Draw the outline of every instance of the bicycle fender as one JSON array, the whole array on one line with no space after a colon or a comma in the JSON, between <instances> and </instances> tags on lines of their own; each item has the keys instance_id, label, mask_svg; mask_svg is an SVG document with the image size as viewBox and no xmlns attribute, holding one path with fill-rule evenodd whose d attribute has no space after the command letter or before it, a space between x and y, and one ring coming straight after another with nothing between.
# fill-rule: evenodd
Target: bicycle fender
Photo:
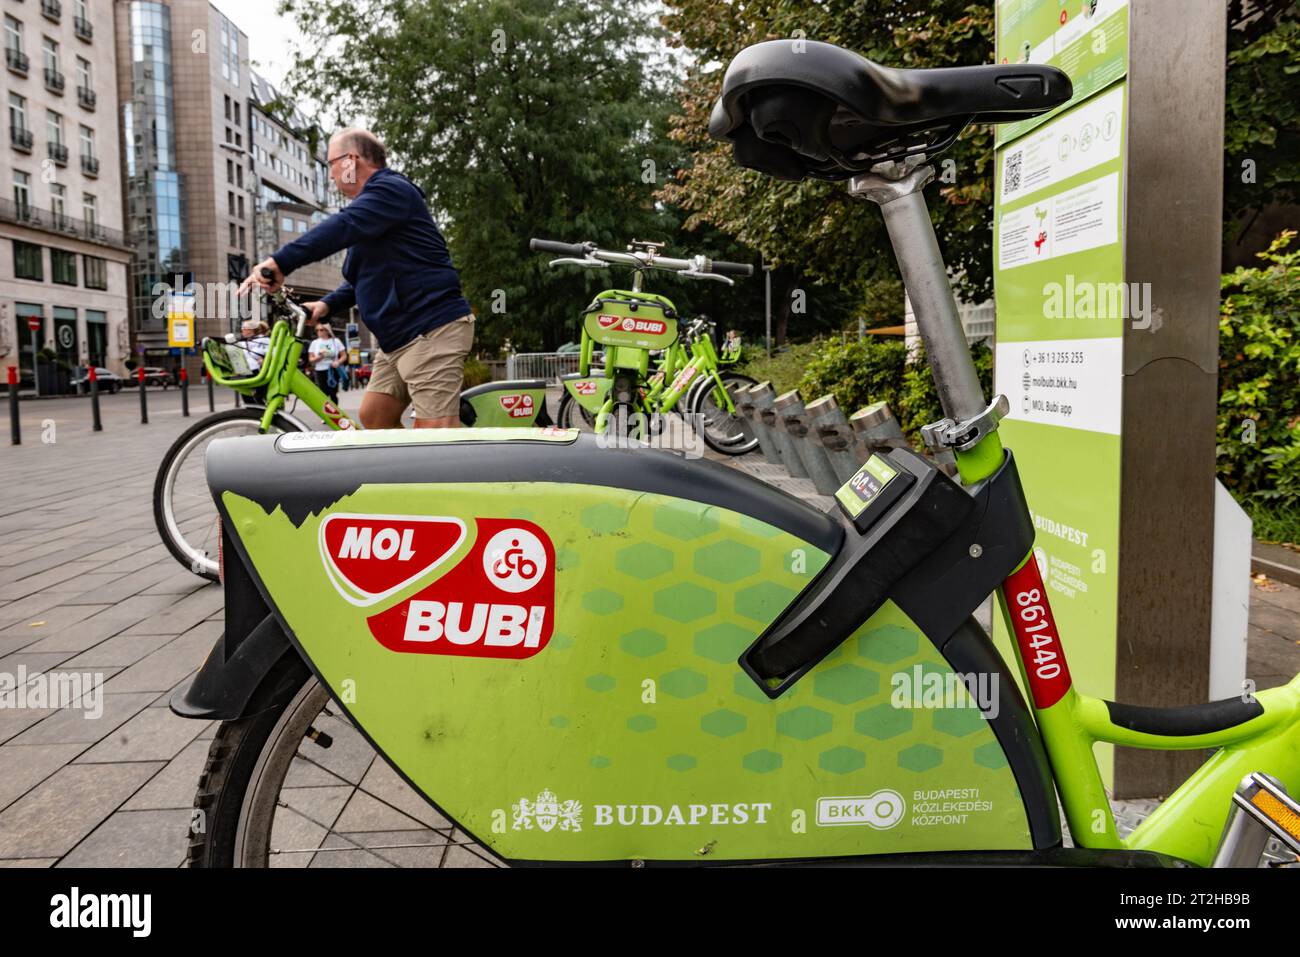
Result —
<instances>
[{"instance_id":1,"label":"bicycle fender","mask_svg":"<svg viewBox=\"0 0 1300 957\"><path fill-rule=\"evenodd\" d=\"M269 613L255 629L238 642L228 641L228 633L223 633L190 684L176 691L168 703L172 712L181 717L210 720L235 720L283 705L301 685L301 680L276 682L263 687L275 666L286 656L298 657L274 616Z\"/></svg>"}]
</instances>

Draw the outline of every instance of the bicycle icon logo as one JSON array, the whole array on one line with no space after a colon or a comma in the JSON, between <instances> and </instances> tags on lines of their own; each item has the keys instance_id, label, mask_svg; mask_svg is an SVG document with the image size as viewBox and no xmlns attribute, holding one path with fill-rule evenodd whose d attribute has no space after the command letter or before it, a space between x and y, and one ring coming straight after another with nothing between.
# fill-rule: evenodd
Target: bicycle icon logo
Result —
<instances>
[{"instance_id":1,"label":"bicycle icon logo","mask_svg":"<svg viewBox=\"0 0 1300 957\"><path fill-rule=\"evenodd\" d=\"M498 532L488 543L483 552L484 571L489 580L498 588L506 592L517 593L530 589L541 579L546 570L547 562L546 551L541 541L533 533L521 528L511 528Z\"/></svg>"}]
</instances>

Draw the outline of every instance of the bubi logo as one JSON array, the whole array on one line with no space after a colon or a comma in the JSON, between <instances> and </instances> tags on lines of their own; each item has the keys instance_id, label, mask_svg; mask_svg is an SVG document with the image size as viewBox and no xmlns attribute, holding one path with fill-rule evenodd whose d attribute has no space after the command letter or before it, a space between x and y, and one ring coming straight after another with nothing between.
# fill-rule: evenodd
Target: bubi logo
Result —
<instances>
[{"instance_id":1,"label":"bubi logo","mask_svg":"<svg viewBox=\"0 0 1300 957\"><path fill-rule=\"evenodd\" d=\"M465 523L455 518L344 514L330 515L320 526L320 548L327 573L336 590L349 602L358 606L369 606L396 592L434 569L459 547L466 535Z\"/></svg>"},{"instance_id":2,"label":"bubi logo","mask_svg":"<svg viewBox=\"0 0 1300 957\"><path fill-rule=\"evenodd\" d=\"M530 393L504 395L498 398L504 411L512 418L531 417L534 412L534 400Z\"/></svg>"},{"instance_id":3,"label":"bubi logo","mask_svg":"<svg viewBox=\"0 0 1300 957\"><path fill-rule=\"evenodd\" d=\"M546 646L554 629L554 548L548 536L537 524L517 519L480 519L476 519L474 545L455 567L405 601L367 619L373 636L385 647L399 652L514 659L534 656Z\"/></svg>"},{"instance_id":4,"label":"bubi logo","mask_svg":"<svg viewBox=\"0 0 1300 957\"><path fill-rule=\"evenodd\" d=\"M633 333L643 333L653 335L663 334L667 326L663 321L610 315L600 315L597 320L601 328L610 329L617 328L624 332Z\"/></svg>"},{"instance_id":5,"label":"bubi logo","mask_svg":"<svg viewBox=\"0 0 1300 957\"><path fill-rule=\"evenodd\" d=\"M574 382L574 391L579 395L590 396L597 394L598 384L595 380L580 380Z\"/></svg>"}]
</instances>

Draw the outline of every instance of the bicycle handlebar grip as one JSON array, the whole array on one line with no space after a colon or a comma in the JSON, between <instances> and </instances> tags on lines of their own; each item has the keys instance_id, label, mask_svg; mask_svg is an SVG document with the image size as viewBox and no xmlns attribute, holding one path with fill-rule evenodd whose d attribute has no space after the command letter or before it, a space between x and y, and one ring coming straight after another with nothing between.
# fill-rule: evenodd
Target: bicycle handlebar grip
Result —
<instances>
[{"instance_id":1,"label":"bicycle handlebar grip","mask_svg":"<svg viewBox=\"0 0 1300 957\"><path fill-rule=\"evenodd\" d=\"M529 247L531 251L551 253L568 256L584 257L588 253L589 244L572 244L535 238L530 240Z\"/></svg>"},{"instance_id":2,"label":"bicycle handlebar grip","mask_svg":"<svg viewBox=\"0 0 1300 957\"><path fill-rule=\"evenodd\" d=\"M711 265L711 272L723 275L735 275L748 277L753 275L754 270L752 264L745 264L722 261L713 261Z\"/></svg>"},{"instance_id":3,"label":"bicycle handlebar grip","mask_svg":"<svg viewBox=\"0 0 1300 957\"><path fill-rule=\"evenodd\" d=\"M275 274L273 270L268 267L262 267L260 271L262 278L272 282L275 278Z\"/></svg>"}]
</instances>

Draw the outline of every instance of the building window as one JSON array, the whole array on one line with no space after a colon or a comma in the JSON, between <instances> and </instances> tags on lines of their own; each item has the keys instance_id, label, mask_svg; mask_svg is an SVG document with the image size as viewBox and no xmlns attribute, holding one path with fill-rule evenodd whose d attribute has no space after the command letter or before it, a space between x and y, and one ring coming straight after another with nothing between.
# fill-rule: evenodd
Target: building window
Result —
<instances>
[{"instance_id":1,"label":"building window","mask_svg":"<svg viewBox=\"0 0 1300 957\"><path fill-rule=\"evenodd\" d=\"M245 215L245 207L243 194L242 194L237 197L238 215L239 219L243 219Z\"/></svg>"},{"instance_id":2,"label":"building window","mask_svg":"<svg viewBox=\"0 0 1300 957\"><path fill-rule=\"evenodd\" d=\"M235 213L235 197L233 191L228 191L228 213L233 216Z\"/></svg>"},{"instance_id":3,"label":"building window","mask_svg":"<svg viewBox=\"0 0 1300 957\"><path fill-rule=\"evenodd\" d=\"M20 241L13 240L14 268L15 278L39 281L43 281L43 259L41 246Z\"/></svg>"},{"instance_id":4,"label":"building window","mask_svg":"<svg viewBox=\"0 0 1300 957\"><path fill-rule=\"evenodd\" d=\"M88 229L93 229L97 222L97 199L93 194L87 193L83 193L83 215Z\"/></svg>"},{"instance_id":5,"label":"building window","mask_svg":"<svg viewBox=\"0 0 1300 957\"><path fill-rule=\"evenodd\" d=\"M299 221L297 224L297 232L300 234L306 233L308 229L307 223L304 221Z\"/></svg>"},{"instance_id":6,"label":"building window","mask_svg":"<svg viewBox=\"0 0 1300 957\"><path fill-rule=\"evenodd\" d=\"M12 91L9 95L9 121L11 129L15 131L23 131L27 130L26 113L26 99Z\"/></svg>"},{"instance_id":7,"label":"building window","mask_svg":"<svg viewBox=\"0 0 1300 957\"><path fill-rule=\"evenodd\" d=\"M241 188L243 187L243 168L242 164L236 168L236 181L237 185Z\"/></svg>"},{"instance_id":8,"label":"building window","mask_svg":"<svg viewBox=\"0 0 1300 957\"><path fill-rule=\"evenodd\" d=\"M229 237L229 245L233 247L237 245L237 226L233 223L228 223Z\"/></svg>"},{"instance_id":9,"label":"building window","mask_svg":"<svg viewBox=\"0 0 1300 957\"><path fill-rule=\"evenodd\" d=\"M238 102L235 102L233 107L234 111L234 121L236 125L240 124L240 106Z\"/></svg>"},{"instance_id":10,"label":"building window","mask_svg":"<svg viewBox=\"0 0 1300 957\"><path fill-rule=\"evenodd\" d=\"M281 230L286 233L293 233L294 229L292 219L288 217L282 217L281 226Z\"/></svg>"},{"instance_id":11,"label":"building window","mask_svg":"<svg viewBox=\"0 0 1300 957\"><path fill-rule=\"evenodd\" d=\"M7 51L11 51L15 54L21 54L23 50L23 24L7 14L4 18L5 34L5 46Z\"/></svg>"},{"instance_id":12,"label":"building window","mask_svg":"<svg viewBox=\"0 0 1300 957\"><path fill-rule=\"evenodd\" d=\"M102 258L87 255L83 257L84 263L84 284L86 288L104 290L108 288L106 267L107 261Z\"/></svg>"},{"instance_id":13,"label":"building window","mask_svg":"<svg viewBox=\"0 0 1300 957\"><path fill-rule=\"evenodd\" d=\"M53 182L50 186L51 196L51 210L56 228L62 228L66 223L66 186Z\"/></svg>"},{"instance_id":14,"label":"building window","mask_svg":"<svg viewBox=\"0 0 1300 957\"><path fill-rule=\"evenodd\" d=\"M76 77L79 88L89 91L92 85L91 66L90 62L82 57L76 56Z\"/></svg>"},{"instance_id":15,"label":"building window","mask_svg":"<svg viewBox=\"0 0 1300 957\"><path fill-rule=\"evenodd\" d=\"M55 248L51 248L51 263L52 281L58 284L77 286L77 255L69 251Z\"/></svg>"},{"instance_id":16,"label":"building window","mask_svg":"<svg viewBox=\"0 0 1300 957\"><path fill-rule=\"evenodd\" d=\"M227 159L226 163L227 179L228 183L234 183L234 165L233 160Z\"/></svg>"},{"instance_id":17,"label":"building window","mask_svg":"<svg viewBox=\"0 0 1300 957\"><path fill-rule=\"evenodd\" d=\"M230 95L224 95L224 115L226 120L230 120L232 115L232 105Z\"/></svg>"},{"instance_id":18,"label":"building window","mask_svg":"<svg viewBox=\"0 0 1300 957\"><path fill-rule=\"evenodd\" d=\"M246 234L245 227L241 226L238 228L239 240L239 245L241 249L246 248Z\"/></svg>"},{"instance_id":19,"label":"building window","mask_svg":"<svg viewBox=\"0 0 1300 957\"><path fill-rule=\"evenodd\" d=\"M43 65L48 74L56 74L60 72L59 46L57 42L48 37L42 37Z\"/></svg>"},{"instance_id":20,"label":"building window","mask_svg":"<svg viewBox=\"0 0 1300 957\"><path fill-rule=\"evenodd\" d=\"M81 152L81 156L85 159L95 159L95 137L94 130L84 125L79 125L79 132Z\"/></svg>"},{"instance_id":21,"label":"building window","mask_svg":"<svg viewBox=\"0 0 1300 957\"><path fill-rule=\"evenodd\" d=\"M13 171L13 198L19 217L25 219L29 217L31 208L31 200L30 177L28 173L20 171Z\"/></svg>"}]
</instances>

